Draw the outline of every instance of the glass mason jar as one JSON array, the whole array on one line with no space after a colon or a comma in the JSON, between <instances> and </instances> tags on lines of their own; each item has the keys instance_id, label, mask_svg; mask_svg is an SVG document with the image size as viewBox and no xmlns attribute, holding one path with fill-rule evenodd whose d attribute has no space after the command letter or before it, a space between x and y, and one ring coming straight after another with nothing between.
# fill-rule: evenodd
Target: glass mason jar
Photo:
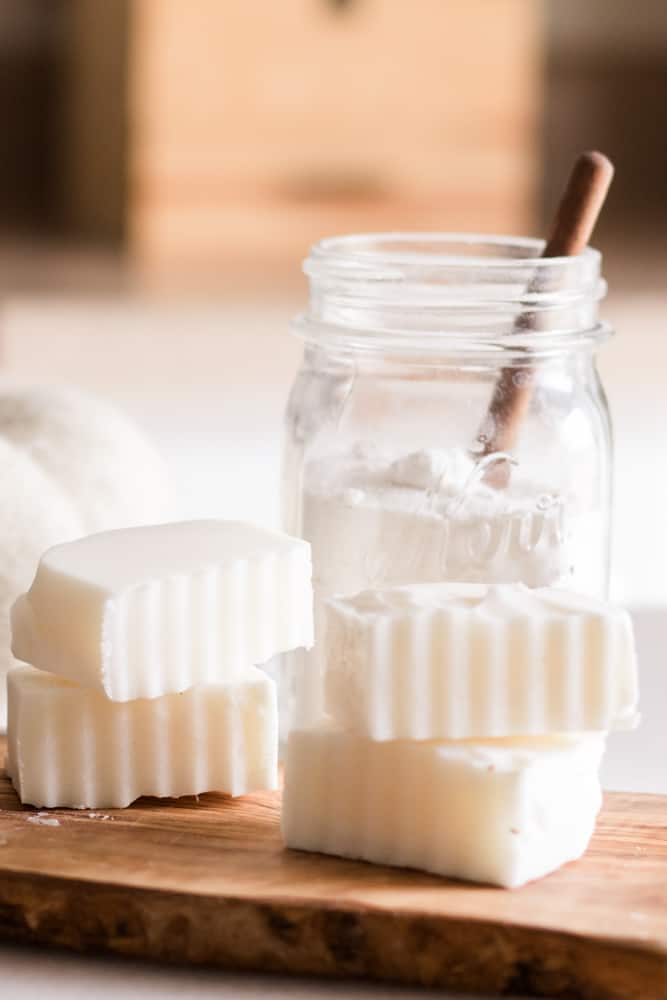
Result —
<instances>
[{"instance_id":1,"label":"glass mason jar","mask_svg":"<svg viewBox=\"0 0 667 1000\"><path fill-rule=\"evenodd\" d=\"M611 466L611 432L607 405L596 367L596 350L611 332L598 318L598 303L605 291L600 254L591 248L574 258L539 259L544 244L539 240L451 234L377 234L326 239L313 247L303 267L311 285L308 307L294 322L293 331L304 341L304 357L289 397L284 455L283 516L285 530L312 543L316 648L290 655L283 671L281 718L283 726L311 722L323 709L322 658L323 602L328 596L386 585L443 580L490 582L520 581L529 586L556 585L604 597L608 587ZM494 452L504 412L491 406L500 385L509 383L524 401L510 449Z\"/></svg>"}]
</instances>

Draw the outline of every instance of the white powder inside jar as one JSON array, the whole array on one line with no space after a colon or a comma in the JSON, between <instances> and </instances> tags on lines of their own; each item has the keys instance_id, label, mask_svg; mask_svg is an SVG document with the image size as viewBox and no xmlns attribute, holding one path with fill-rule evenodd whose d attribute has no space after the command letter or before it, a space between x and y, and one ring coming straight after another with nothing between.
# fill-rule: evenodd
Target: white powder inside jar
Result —
<instances>
[{"instance_id":1,"label":"white powder inside jar","mask_svg":"<svg viewBox=\"0 0 667 1000\"><path fill-rule=\"evenodd\" d=\"M521 581L533 587L552 583L566 571L562 499L514 475L507 490L498 491L484 483L482 471L462 452L421 451L390 461L372 458L358 450L353 453L308 466L303 503L302 535L313 545L314 584L331 592L348 592L389 584L449 580L496 582Z\"/></svg>"}]
</instances>

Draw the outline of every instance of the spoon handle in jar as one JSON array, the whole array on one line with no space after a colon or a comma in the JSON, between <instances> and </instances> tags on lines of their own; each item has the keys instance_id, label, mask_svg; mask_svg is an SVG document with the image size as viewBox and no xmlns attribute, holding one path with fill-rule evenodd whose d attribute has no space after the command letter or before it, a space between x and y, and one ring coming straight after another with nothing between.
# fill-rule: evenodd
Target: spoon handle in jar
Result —
<instances>
[{"instance_id":1,"label":"spoon handle in jar","mask_svg":"<svg viewBox=\"0 0 667 1000\"><path fill-rule=\"evenodd\" d=\"M600 152L583 152L576 160L554 219L542 256L544 258L571 256L581 253L588 244L613 176L614 168L609 159ZM514 446L531 397L530 379L516 379L513 369L504 367L496 383L485 424L494 430L478 443L482 443L481 456L497 452L506 453ZM509 476L508 462L503 462L504 476ZM525 321L516 327L526 329ZM495 468L495 477L501 469Z\"/></svg>"}]
</instances>

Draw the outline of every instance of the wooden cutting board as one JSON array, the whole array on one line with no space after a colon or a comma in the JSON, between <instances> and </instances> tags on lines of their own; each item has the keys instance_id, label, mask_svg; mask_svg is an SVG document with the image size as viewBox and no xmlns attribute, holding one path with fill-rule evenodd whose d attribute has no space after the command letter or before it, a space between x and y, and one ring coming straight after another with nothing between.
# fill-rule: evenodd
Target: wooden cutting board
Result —
<instances>
[{"instance_id":1,"label":"wooden cutting board","mask_svg":"<svg viewBox=\"0 0 667 1000\"><path fill-rule=\"evenodd\" d=\"M91 952L110 952L174 962L211 964L227 968L375 978L444 987L459 991L612 1000L660 1000L667 997L667 797L609 793L592 845L583 860L521 890L507 891L452 882L417 873L283 850L279 830L280 794L265 793L238 800L215 794L175 801L142 800L128 810L101 812L54 810L47 813L20 807L9 781L0 776L0 938Z\"/></svg>"}]
</instances>

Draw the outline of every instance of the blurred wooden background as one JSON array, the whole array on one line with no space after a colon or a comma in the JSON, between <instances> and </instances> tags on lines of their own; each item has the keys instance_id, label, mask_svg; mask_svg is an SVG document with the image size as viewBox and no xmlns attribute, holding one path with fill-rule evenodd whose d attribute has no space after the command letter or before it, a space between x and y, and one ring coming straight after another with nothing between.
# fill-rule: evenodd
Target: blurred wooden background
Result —
<instances>
[{"instance_id":1,"label":"blurred wooden background","mask_svg":"<svg viewBox=\"0 0 667 1000\"><path fill-rule=\"evenodd\" d=\"M394 228L526 230L534 220L539 172L539 120L542 101L542 53L539 5L520 0L419 0L414 4L369 0L282 0L277 4L259 0L200 0L186 5L175 0L139 0L133 5L130 86L129 200L127 205L130 247L149 260L209 256L294 265L307 245L325 233ZM474 45L461 45L461 38L474 38Z\"/></svg>"},{"instance_id":2,"label":"blurred wooden background","mask_svg":"<svg viewBox=\"0 0 667 1000\"><path fill-rule=\"evenodd\" d=\"M255 268L294 269L310 243L324 234L399 227L523 231L533 229L539 196L540 120L543 98L543 42L541 3L519 0L419 0L414 5L384 0L121 0L3 0L14 7L14 40L39 29L43 37L23 75L27 81L40 54L48 75L50 144L39 155L43 177L41 215L57 229L105 239L119 239L143 262L239 263ZM12 18L7 13L5 36L11 37Z\"/></svg>"},{"instance_id":3,"label":"blurred wooden background","mask_svg":"<svg viewBox=\"0 0 667 1000\"><path fill-rule=\"evenodd\" d=\"M256 274L292 273L308 244L324 234L398 227L540 232L574 154L581 148L600 145L616 159L618 172L603 224L606 231L651 233L667 213L665 133L667 129L667 2L657 0L461 0L165 0L2 0L0 7L0 99L4 144L0 167L0 235L10 230L97 242L122 248L146 264L245 269Z\"/></svg>"}]
</instances>

